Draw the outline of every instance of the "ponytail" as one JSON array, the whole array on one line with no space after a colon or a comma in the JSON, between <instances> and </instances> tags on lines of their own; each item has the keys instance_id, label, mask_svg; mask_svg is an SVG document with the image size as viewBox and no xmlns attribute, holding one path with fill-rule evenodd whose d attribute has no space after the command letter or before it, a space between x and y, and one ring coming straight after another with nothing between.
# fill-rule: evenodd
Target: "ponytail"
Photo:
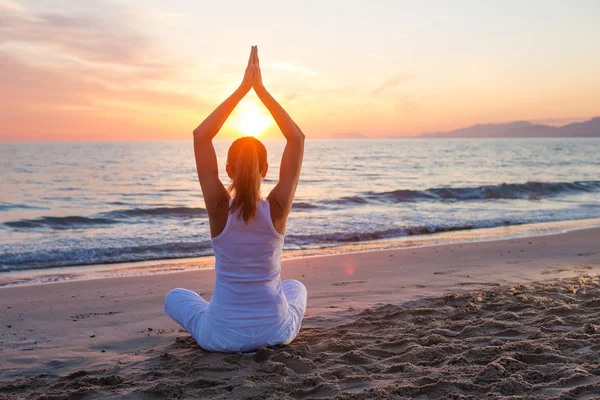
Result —
<instances>
[{"instance_id":1,"label":"ponytail","mask_svg":"<svg viewBox=\"0 0 600 400\"><path fill-rule=\"evenodd\" d=\"M251 137L237 139L229 150L228 161L232 169L232 183L228 190L235 193L228 212L233 213L237 212L238 219L242 219L248 225L256 215L260 193L260 186L262 178L261 171L261 167L266 161L266 150L262 144L258 140Z\"/></svg>"}]
</instances>

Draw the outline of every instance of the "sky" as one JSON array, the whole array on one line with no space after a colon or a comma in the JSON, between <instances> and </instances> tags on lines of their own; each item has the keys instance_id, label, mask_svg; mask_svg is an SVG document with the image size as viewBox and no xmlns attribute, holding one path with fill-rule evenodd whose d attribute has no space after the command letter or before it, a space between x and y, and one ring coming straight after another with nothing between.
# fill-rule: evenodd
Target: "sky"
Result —
<instances>
[{"instance_id":1,"label":"sky","mask_svg":"<svg viewBox=\"0 0 600 400\"><path fill-rule=\"evenodd\" d=\"M311 139L355 132L374 137L411 136L424 132L454 129L474 124L524 120L559 125L600 115L600 0L402 1L305 0L301 1L220 1L88 0L84 1L0 0L0 141L68 141L192 139L192 130L241 83L251 45L258 45L264 84ZM250 93L240 104L217 138L235 138L258 126L263 138L277 138L281 135L254 93Z\"/></svg>"}]
</instances>

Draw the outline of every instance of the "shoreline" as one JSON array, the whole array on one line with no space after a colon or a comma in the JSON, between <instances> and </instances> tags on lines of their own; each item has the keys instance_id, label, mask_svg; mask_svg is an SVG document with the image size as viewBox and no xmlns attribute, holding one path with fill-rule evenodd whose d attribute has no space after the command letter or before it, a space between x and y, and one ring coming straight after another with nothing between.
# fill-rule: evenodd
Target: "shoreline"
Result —
<instances>
[{"instance_id":1,"label":"shoreline","mask_svg":"<svg viewBox=\"0 0 600 400\"><path fill-rule=\"evenodd\" d=\"M523 238L545 237L575 231L600 228L600 217L590 219L538 223L455 231L351 243L337 246L292 250L285 250L282 261L320 257L357 254L366 252L431 247L456 244L483 243ZM4 287L47 284L68 281L104 279L114 277L130 277L176 273L181 272L214 269L214 256L200 256L202 257L162 259L131 262L98 264L21 270L0 272L0 289Z\"/></svg>"}]
</instances>

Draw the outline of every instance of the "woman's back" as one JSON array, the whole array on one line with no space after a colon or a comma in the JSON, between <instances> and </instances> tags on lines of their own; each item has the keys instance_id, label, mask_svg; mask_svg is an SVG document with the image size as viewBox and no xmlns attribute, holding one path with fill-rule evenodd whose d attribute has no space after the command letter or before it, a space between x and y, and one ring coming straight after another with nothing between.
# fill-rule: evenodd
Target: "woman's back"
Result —
<instances>
[{"instance_id":1,"label":"woman's back","mask_svg":"<svg viewBox=\"0 0 600 400\"><path fill-rule=\"evenodd\" d=\"M230 327L245 327L277 324L288 317L288 305L283 294L280 277L281 259L284 237L275 230L271 218L269 201L259 200L256 216L248 225L234 213L229 214L224 230L212 240L216 261L216 281L215 290L208 311L208 318L212 324Z\"/></svg>"}]
</instances>

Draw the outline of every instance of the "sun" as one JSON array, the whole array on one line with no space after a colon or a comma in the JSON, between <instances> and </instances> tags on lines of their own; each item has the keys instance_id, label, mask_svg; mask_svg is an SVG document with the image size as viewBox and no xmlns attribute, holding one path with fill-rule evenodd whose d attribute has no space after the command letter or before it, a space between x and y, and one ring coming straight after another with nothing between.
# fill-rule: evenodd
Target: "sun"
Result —
<instances>
[{"instance_id":1,"label":"sun","mask_svg":"<svg viewBox=\"0 0 600 400\"><path fill-rule=\"evenodd\" d=\"M253 136L255 137L263 133L272 123L272 118L254 102L247 102L239 104L235 114L232 118L232 124L235 128L237 130L246 136Z\"/></svg>"}]
</instances>

